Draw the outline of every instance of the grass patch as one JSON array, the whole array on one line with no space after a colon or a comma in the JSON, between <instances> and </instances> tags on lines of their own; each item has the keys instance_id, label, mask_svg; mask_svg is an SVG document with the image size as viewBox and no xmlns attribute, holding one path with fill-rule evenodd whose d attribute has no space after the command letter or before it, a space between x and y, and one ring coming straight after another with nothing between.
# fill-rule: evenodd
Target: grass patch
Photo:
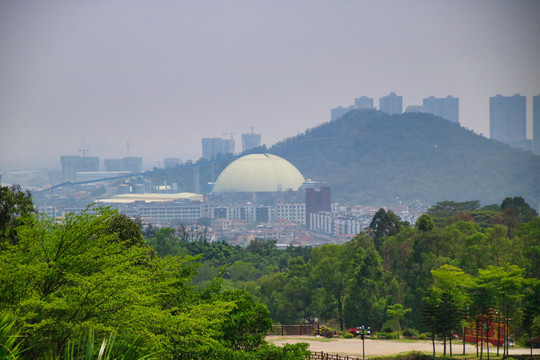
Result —
<instances>
[{"instance_id":1,"label":"grass patch","mask_svg":"<svg viewBox=\"0 0 540 360\"><path fill-rule=\"evenodd\" d=\"M392 339L392 341L394 341L406 343L416 343L420 341L417 339L399 338L401 339Z\"/></svg>"},{"instance_id":2,"label":"grass patch","mask_svg":"<svg viewBox=\"0 0 540 360\"><path fill-rule=\"evenodd\" d=\"M313 337L290 337L284 336L282 337L278 337L271 339L265 339L269 342L272 343L275 341L285 341L289 340L302 341L308 341L325 342L329 342L341 340L338 338L333 338Z\"/></svg>"}]
</instances>

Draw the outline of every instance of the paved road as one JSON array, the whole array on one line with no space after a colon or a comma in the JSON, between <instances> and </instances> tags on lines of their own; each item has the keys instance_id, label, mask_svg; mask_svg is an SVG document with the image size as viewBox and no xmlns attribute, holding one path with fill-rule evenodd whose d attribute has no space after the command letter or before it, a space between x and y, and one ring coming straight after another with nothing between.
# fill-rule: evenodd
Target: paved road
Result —
<instances>
[{"instance_id":1,"label":"paved road","mask_svg":"<svg viewBox=\"0 0 540 360\"><path fill-rule=\"evenodd\" d=\"M267 336L267 341L279 346L287 343L291 344L305 342L309 344L309 350L316 352L324 351L326 353L362 357L362 340L358 339L341 339L339 338L327 339L311 337L293 337ZM428 340L421 340L413 342L404 342L388 340L379 340L365 339L365 353L366 357L373 356L390 355L414 351L418 351L432 353L432 343ZM456 354L462 354L463 350L463 346L461 342L453 343L453 352ZM530 349L522 348L517 349L510 349L510 354L530 354ZM476 347L466 343L466 354L476 355ZM440 342L436 342L436 353L443 353L443 344ZM490 347L490 353L496 353L496 347ZM534 349L532 354L540 354L540 349ZM449 349L447 345L447 356L449 353ZM484 355L486 350L484 347Z\"/></svg>"}]
</instances>

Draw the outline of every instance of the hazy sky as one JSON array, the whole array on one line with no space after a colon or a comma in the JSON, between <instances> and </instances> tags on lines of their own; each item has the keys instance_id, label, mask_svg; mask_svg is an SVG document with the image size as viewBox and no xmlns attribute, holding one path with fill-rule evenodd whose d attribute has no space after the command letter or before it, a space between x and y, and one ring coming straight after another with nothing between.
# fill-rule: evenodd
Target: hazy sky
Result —
<instances>
[{"instance_id":1,"label":"hazy sky","mask_svg":"<svg viewBox=\"0 0 540 360\"><path fill-rule=\"evenodd\" d=\"M489 97L497 94L510 95L517 93L527 96L530 138L531 97L540 93L540 1L334 1L284 1L78 0L0 0L0 170L21 163L25 166L60 165L59 155L77 155L84 145L94 157L119 158L126 155L126 142L130 142L130 155L143 157L145 168L166 157L200 158L202 137L229 137L228 132L246 133L252 125L267 146L329 120L331 107L352 105L355 98L364 95L377 99L393 91L403 96L404 106L422 103L423 97L452 95L460 98L460 123L478 133L489 134ZM240 134L234 134L239 151Z\"/></svg>"}]
</instances>

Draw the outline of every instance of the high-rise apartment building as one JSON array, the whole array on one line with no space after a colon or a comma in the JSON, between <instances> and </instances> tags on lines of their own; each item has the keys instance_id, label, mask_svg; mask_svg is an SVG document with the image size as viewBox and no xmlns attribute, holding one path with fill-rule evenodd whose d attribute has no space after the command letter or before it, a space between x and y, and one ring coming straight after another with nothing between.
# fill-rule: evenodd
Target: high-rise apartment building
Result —
<instances>
[{"instance_id":1,"label":"high-rise apartment building","mask_svg":"<svg viewBox=\"0 0 540 360\"><path fill-rule=\"evenodd\" d=\"M206 159L210 159L214 158L217 154L222 152L223 150L223 139L219 138L202 138L202 157Z\"/></svg>"},{"instance_id":2,"label":"high-rise apartment building","mask_svg":"<svg viewBox=\"0 0 540 360\"><path fill-rule=\"evenodd\" d=\"M443 118L452 122L459 123L459 99L450 95L445 98L437 98L431 95L430 97L423 99L423 106L426 112L439 116Z\"/></svg>"},{"instance_id":3,"label":"high-rise apartment building","mask_svg":"<svg viewBox=\"0 0 540 360\"><path fill-rule=\"evenodd\" d=\"M356 106L352 105L348 107L339 106L331 109L331 120L335 120L343 116L350 111L357 109L356 108Z\"/></svg>"},{"instance_id":4,"label":"high-rise apartment building","mask_svg":"<svg viewBox=\"0 0 540 360\"><path fill-rule=\"evenodd\" d=\"M128 171L137 173L142 171L142 157L127 157L120 159L105 159L104 162L105 171Z\"/></svg>"},{"instance_id":5,"label":"high-rise apartment building","mask_svg":"<svg viewBox=\"0 0 540 360\"><path fill-rule=\"evenodd\" d=\"M235 141L232 139L223 139L223 148L222 153L225 154L234 154L235 152Z\"/></svg>"},{"instance_id":6,"label":"high-rise apartment building","mask_svg":"<svg viewBox=\"0 0 540 360\"><path fill-rule=\"evenodd\" d=\"M523 148L527 146L526 133L526 97L518 94L509 97L498 95L494 97L490 97L490 138L504 143L516 148Z\"/></svg>"},{"instance_id":7,"label":"high-rise apartment building","mask_svg":"<svg viewBox=\"0 0 540 360\"><path fill-rule=\"evenodd\" d=\"M261 134L249 133L247 134L242 134L242 151L246 151L260 146L261 138Z\"/></svg>"},{"instance_id":8,"label":"high-rise apartment building","mask_svg":"<svg viewBox=\"0 0 540 360\"><path fill-rule=\"evenodd\" d=\"M390 94L379 99L379 110L391 114L401 114L403 111L403 105L402 96L395 95L395 92L391 92Z\"/></svg>"},{"instance_id":9,"label":"high-rise apartment building","mask_svg":"<svg viewBox=\"0 0 540 360\"><path fill-rule=\"evenodd\" d=\"M360 98L356 98L355 101L355 106L359 109L370 109L374 108L373 103L373 98L370 98L366 96L361 96Z\"/></svg>"},{"instance_id":10,"label":"high-rise apartment building","mask_svg":"<svg viewBox=\"0 0 540 360\"><path fill-rule=\"evenodd\" d=\"M64 156L61 156L62 171L63 181L76 181L76 176L75 176L77 172L94 172L99 171L99 157L79 156L75 155L73 156L68 155Z\"/></svg>"},{"instance_id":11,"label":"high-rise apartment building","mask_svg":"<svg viewBox=\"0 0 540 360\"><path fill-rule=\"evenodd\" d=\"M533 149L533 153L540 156L540 94L533 97Z\"/></svg>"},{"instance_id":12,"label":"high-rise apartment building","mask_svg":"<svg viewBox=\"0 0 540 360\"><path fill-rule=\"evenodd\" d=\"M207 159L211 159L215 158L217 154L234 154L235 144L234 139L210 138L202 138L202 154L203 158Z\"/></svg>"},{"instance_id":13,"label":"high-rise apartment building","mask_svg":"<svg viewBox=\"0 0 540 360\"><path fill-rule=\"evenodd\" d=\"M331 196L330 187L326 186L322 186L320 189L308 188L305 189L306 199L305 213L306 217L306 226L309 230L310 226L310 214L315 213L320 211L324 211L331 212Z\"/></svg>"},{"instance_id":14,"label":"high-rise apartment building","mask_svg":"<svg viewBox=\"0 0 540 360\"><path fill-rule=\"evenodd\" d=\"M355 104L347 107L340 106L331 109L331 120L335 120L343 116L347 113L353 110L360 109L374 109L373 103L373 99L366 96L362 96L355 99Z\"/></svg>"}]
</instances>

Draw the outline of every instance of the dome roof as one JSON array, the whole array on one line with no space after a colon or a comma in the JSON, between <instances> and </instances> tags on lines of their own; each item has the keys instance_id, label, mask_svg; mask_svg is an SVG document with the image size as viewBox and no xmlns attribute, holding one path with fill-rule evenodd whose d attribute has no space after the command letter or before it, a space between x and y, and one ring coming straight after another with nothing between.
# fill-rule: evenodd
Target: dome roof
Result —
<instances>
[{"instance_id":1,"label":"dome roof","mask_svg":"<svg viewBox=\"0 0 540 360\"><path fill-rule=\"evenodd\" d=\"M226 167L219 176L213 190L215 192L266 192L285 191L291 189L296 190L306 181L297 168L284 159L278 156L270 154L250 154L237 159Z\"/></svg>"}]
</instances>

